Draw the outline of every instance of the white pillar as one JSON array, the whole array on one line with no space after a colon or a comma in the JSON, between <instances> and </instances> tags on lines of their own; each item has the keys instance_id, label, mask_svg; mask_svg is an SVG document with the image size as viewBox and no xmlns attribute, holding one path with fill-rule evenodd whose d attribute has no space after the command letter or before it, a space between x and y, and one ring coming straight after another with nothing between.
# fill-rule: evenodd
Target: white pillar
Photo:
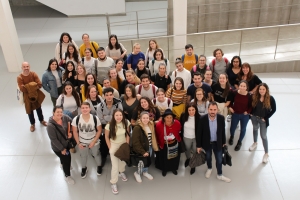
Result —
<instances>
[{"instance_id":1,"label":"white pillar","mask_svg":"<svg viewBox=\"0 0 300 200\"><path fill-rule=\"evenodd\" d=\"M20 72L21 70L21 65L23 61L23 57L15 25L11 10L10 5L8 0L0 0L0 42L6 63L9 72Z\"/></svg>"},{"instance_id":2,"label":"white pillar","mask_svg":"<svg viewBox=\"0 0 300 200\"><path fill-rule=\"evenodd\" d=\"M173 43L174 48L173 52L174 58L179 57L184 53L184 48L186 44L187 24L187 0L173 0L173 32L174 38Z\"/></svg>"}]
</instances>

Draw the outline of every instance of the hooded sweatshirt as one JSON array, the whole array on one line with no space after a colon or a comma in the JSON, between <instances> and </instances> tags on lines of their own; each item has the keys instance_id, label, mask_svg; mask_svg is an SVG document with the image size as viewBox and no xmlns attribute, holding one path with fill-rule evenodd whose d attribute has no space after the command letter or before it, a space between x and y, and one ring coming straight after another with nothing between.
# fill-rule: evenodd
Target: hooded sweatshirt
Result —
<instances>
[{"instance_id":1,"label":"hooded sweatshirt","mask_svg":"<svg viewBox=\"0 0 300 200\"><path fill-rule=\"evenodd\" d=\"M97 116L99 117L101 124L106 124L110 122L112 118L112 115L115 109L118 108L122 110L123 110L122 104L120 99L114 98L113 99L113 104L111 108L112 109L108 109L106 104L106 100L105 100L97 105Z\"/></svg>"}]
</instances>

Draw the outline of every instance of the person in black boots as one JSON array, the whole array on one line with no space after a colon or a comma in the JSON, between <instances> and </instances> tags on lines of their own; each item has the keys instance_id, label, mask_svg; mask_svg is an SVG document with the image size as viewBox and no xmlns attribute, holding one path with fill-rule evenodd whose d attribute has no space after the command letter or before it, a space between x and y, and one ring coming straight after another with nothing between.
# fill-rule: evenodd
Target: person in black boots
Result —
<instances>
[{"instance_id":1,"label":"person in black boots","mask_svg":"<svg viewBox=\"0 0 300 200\"><path fill-rule=\"evenodd\" d=\"M208 114L201 117L200 122L201 126L200 127L200 131L196 132L197 153L200 153L204 149L206 153L206 159L208 168L205 175L206 178L210 178L212 171L212 150L214 153L216 161L217 173L217 179L228 183L232 181L228 178L222 175L222 147L226 146L225 125L224 116L217 114L218 110L218 106L216 102L210 102L208 108Z\"/></svg>"},{"instance_id":2,"label":"person in black boots","mask_svg":"<svg viewBox=\"0 0 300 200\"><path fill-rule=\"evenodd\" d=\"M189 103L186 107L185 111L186 112L181 115L180 121L182 126L181 132L181 136L185 145L186 149L186 153L185 151L186 156L185 167L189 166L189 162L191 157L191 150L193 154L196 153L196 134L200 129L200 122L199 124L200 116L196 105L192 103ZM190 172L191 176L195 172L195 168L191 168Z\"/></svg>"}]
</instances>

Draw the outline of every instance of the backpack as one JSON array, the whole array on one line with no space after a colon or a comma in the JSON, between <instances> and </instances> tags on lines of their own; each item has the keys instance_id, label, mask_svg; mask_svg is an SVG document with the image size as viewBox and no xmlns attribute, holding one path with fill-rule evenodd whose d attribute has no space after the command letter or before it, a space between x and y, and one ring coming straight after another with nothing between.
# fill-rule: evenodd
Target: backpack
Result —
<instances>
[{"instance_id":1,"label":"backpack","mask_svg":"<svg viewBox=\"0 0 300 200\"><path fill-rule=\"evenodd\" d=\"M153 58L152 62L152 66L154 66L155 60ZM164 59L165 63L166 67L167 65L167 59Z\"/></svg>"},{"instance_id":2,"label":"backpack","mask_svg":"<svg viewBox=\"0 0 300 200\"><path fill-rule=\"evenodd\" d=\"M197 65L195 65L193 66L193 72L196 72L197 71ZM206 70L209 70L211 68L207 65ZM226 61L225 61L226 62ZM227 63L226 64L227 64Z\"/></svg>"},{"instance_id":3,"label":"backpack","mask_svg":"<svg viewBox=\"0 0 300 200\"><path fill-rule=\"evenodd\" d=\"M212 72L214 72L214 68L216 61L214 58L212 61ZM223 57L226 64L227 65L229 61L228 60L226 57ZM225 65L225 67L226 67L226 66Z\"/></svg>"},{"instance_id":4,"label":"backpack","mask_svg":"<svg viewBox=\"0 0 300 200\"><path fill-rule=\"evenodd\" d=\"M98 131L97 128L97 120L95 115L91 115L93 116L94 126L96 133ZM79 132L78 123L79 125L79 120L81 115L78 115L76 119L76 124L78 132Z\"/></svg>"},{"instance_id":5,"label":"backpack","mask_svg":"<svg viewBox=\"0 0 300 200\"><path fill-rule=\"evenodd\" d=\"M196 54L194 54L196 62L197 65L198 62L198 55ZM183 54L181 60L182 58L182 62L184 62L185 54Z\"/></svg>"},{"instance_id":6,"label":"backpack","mask_svg":"<svg viewBox=\"0 0 300 200\"><path fill-rule=\"evenodd\" d=\"M155 90L155 86L152 84L151 84L154 97L155 99L156 97ZM138 90L138 94L140 94L142 89L142 85L140 83Z\"/></svg>"},{"instance_id":7,"label":"backpack","mask_svg":"<svg viewBox=\"0 0 300 200\"><path fill-rule=\"evenodd\" d=\"M104 108L102 103L100 104L101 110L102 114L104 109ZM116 105L116 108L118 108L118 102Z\"/></svg>"},{"instance_id":8,"label":"backpack","mask_svg":"<svg viewBox=\"0 0 300 200\"><path fill-rule=\"evenodd\" d=\"M95 69L96 79L97 77L97 67L98 63L97 59L94 60ZM84 66L84 62L85 58L83 56L82 58L82 63Z\"/></svg>"},{"instance_id":9,"label":"backpack","mask_svg":"<svg viewBox=\"0 0 300 200\"><path fill-rule=\"evenodd\" d=\"M167 98L167 102L168 106L168 108L171 102L170 98ZM156 98L153 99L153 104L156 105Z\"/></svg>"}]
</instances>

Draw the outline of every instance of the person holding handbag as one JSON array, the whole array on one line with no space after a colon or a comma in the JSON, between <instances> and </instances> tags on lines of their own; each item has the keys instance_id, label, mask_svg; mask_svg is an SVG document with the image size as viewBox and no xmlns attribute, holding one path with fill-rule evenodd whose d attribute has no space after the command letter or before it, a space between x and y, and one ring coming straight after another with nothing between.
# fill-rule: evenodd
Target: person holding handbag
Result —
<instances>
[{"instance_id":1,"label":"person holding handbag","mask_svg":"<svg viewBox=\"0 0 300 200\"><path fill-rule=\"evenodd\" d=\"M151 161L152 152L154 151L158 151L158 147L155 132L154 125L153 121L150 120L149 113L145 111L142 111L140 115L140 119L137 121L137 125L133 128L132 137L132 145L133 151L137 154L144 156L142 157L148 157ZM153 176L148 173L148 169L149 165L141 169L142 175L150 180L153 180ZM133 172L137 182L141 183L142 181L141 177L140 170Z\"/></svg>"},{"instance_id":2,"label":"person holding handbag","mask_svg":"<svg viewBox=\"0 0 300 200\"><path fill-rule=\"evenodd\" d=\"M100 121L98 117L91 114L90 113L91 110L89 102L83 102L81 105L82 114L75 117L72 122L72 126L74 138L78 146L79 151L81 159L81 163L82 169L81 174L81 178L85 178L87 174L88 170L87 166L87 162L89 151L90 150L95 161L97 165L97 176L101 175L102 169L100 157L99 152L100 143L99 139L102 129Z\"/></svg>"},{"instance_id":3,"label":"person holding handbag","mask_svg":"<svg viewBox=\"0 0 300 200\"><path fill-rule=\"evenodd\" d=\"M162 120L159 121L156 125L155 129L157 140L159 147L160 151L157 154L155 162L156 168L162 170L162 176L166 176L167 172L171 170L174 175L177 175L177 172L180 160L180 153L179 142L181 142L180 132L181 130L181 125L179 121L175 119L175 115L173 113L171 109L166 109L164 114L162 116Z\"/></svg>"},{"instance_id":4,"label":"person holding handbag","mask_svg":"<svg viewBox=\"0 0 300 200\"><path fill-rule=\"evenodd\" d=\"M127 54L126 56L127 51L125 47L120 43L119 43L116 35L112 34L109 38L109 42L107 47L105 49L106 56L111 57L116 63L116 60L121 59L126 60L127 58Z\"/></svg>"},{"instance_id":5,"label":"person holding handbag","mask_svg":"<svg viewBox=\"0 0 300 200\"><path fill-rule=\"evenodd\" d=\"M130 129L130 123L125 117L122 110L118 108L114 110L111 121L105 126L105 138L107 145L108 146L110 155L112 167L111 172L111 179L110 181L112 185L111 186L113 195L114 194L118 194L117 184L119 175L122 179L122 181L127 181L127 178L124 172L125 170L126 163L118 158L114 155L117 150L119 149L122 144L127 143L129 144L130 137L129 133Z\"/></svg>"},{"instance_id":6,"label":"person holding handbag","mask_svg":"<svg viewBox=\"0 0 300 200\"><path fill-rule=\"evenodd\" d=\"M63 108L59 106L55 106L53 109L53 116L49 118L47 129L48 135L50 139L51 143L51 147L55 154L59 157L62 168L64 172L66 182L71 185L75 184L75 182L70 173L71 165L71 154L69 150L69 139L72 138L72 134L68 131L70 123L72 122L72 119L68 116L63 114Z\"/></svg>"},{"instance_id":7,"label":"person holding handbag","mask_svg":"<svg viewBox=\"0 0 300 200\"><path fill-rule=\"evenodd\" d=\"M186 112L181 115L180 121L182 126L181 132L181 136L185 145L186 149L185 153L186 155L185 167L187 167L189 164L191 156L191 150L195 155L196 151L196 133L200 130L200 126L201 126L199 122L200 120L200 116L198 112L197 106L193 103L189 103L186 107L185 111ZM195 173L195 168L191 168L190 173L191 175Z\"/></svg>"}]
</instances>

